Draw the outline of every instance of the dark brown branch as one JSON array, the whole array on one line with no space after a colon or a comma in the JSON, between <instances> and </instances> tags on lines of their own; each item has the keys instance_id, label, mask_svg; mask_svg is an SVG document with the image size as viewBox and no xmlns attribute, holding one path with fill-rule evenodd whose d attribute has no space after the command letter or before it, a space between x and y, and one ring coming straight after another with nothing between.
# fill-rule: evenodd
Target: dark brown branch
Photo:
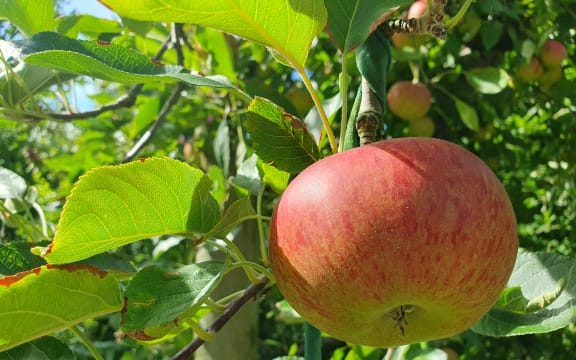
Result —
<instances>
[{"instance_id":1,"label":"dark brown branch","mask_svg":"<svg viewBox=\"0 0 576 360\"><path fill-rule=\"evenodd\" d=\"M255 298L264 291L268 282L268 278L264 278L262 282L250 285L240 297L232 301L222 313L206 330L209 333L216 333L221 330L224 326L234 315L238 311L249 301ZM199 347L205 343L205 340L198 337L175 355L171 360L187 360L191 359L193 354Z\"/></svg>"}]
</instances>

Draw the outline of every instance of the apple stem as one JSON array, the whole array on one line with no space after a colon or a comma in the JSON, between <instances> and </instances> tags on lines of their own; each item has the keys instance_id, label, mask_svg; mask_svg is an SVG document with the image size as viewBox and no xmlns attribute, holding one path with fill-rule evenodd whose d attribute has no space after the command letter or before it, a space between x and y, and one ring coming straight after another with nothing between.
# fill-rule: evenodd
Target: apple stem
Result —
<instances>
[{"instance_id":1,"label":"apple stem","mask_svg":"<svg viewBox=\"0 0 576 360\"><path fill-rule=\"evenodd\" d=\"M388 348L384 358L382 359L385 360L392 360L393 357L395 353L398 348L396 347L390 347L392 348Z\"/></svg>"},{"instance_id":2,"label":"apple stem","mask_svg":"<svg viewBox=\"0 0 576 360\"><path fill-rule=\"evenodd\" d=\"M369 82L363 76L361 85L362 91L361 100L358 115L356 122L356 128L359 138L360 146L380 140L380 133L382 117L382 104L379 98L370 87Z\"/></svg>"},{"instance_id":3,"label":"apple stem","mask_svg":"<svg viewBox=\"0 0 576 360\"><path fill-rule=\"evenodd\" d=\"M309 323L305 323L305 360L321 360L322 356L321 341L321 332L316 328Z\"/></svg>"}]
</instances>

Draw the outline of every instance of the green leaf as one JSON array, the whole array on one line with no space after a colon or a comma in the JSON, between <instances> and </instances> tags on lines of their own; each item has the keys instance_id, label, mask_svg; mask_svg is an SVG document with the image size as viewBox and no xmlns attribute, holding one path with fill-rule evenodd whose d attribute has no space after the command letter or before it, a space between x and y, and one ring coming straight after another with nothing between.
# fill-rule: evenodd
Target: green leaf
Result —
<instances>
[{"instance_id":1,"label":"green leaf","mask_svg":"<svg viewBox=\"0 0 576 360\"><path fill-rule=\"evenodd\" d=\"M45 265L45 262L42 258L31 253L31 243L27 242L19 242L13 241L6 244L0 244L0 275L11 275Z\"/></svg>"},{"instance_id":2,"label":"green leaf","mask_svg":"<svg viewBox=\"0 0 576 360\"><path fill-rule=\"evenodd\" d=\"M8 169L0 167L0 199L22 198L23 197L27 187L26 182L21 176L14 172Z\"/></svg>"},{"instance_id":3,"label":"green leaf","mask_svg":"<svg viewBox=\"0 0 576 360\"><path fill-rule=\"evenodd\" d=\"M472 327L473 331L484 335L501 337L506 336L550 332L566 326L576 319L576 298L572 295L576 293L576 259L551 253L539 252L535 253L519 253L514 271L508 283L508 288L514 289L504 291L498 303L477 323ZM516 289L521 288L521 293Z\"/></svg>"},{"instance_id":4,"label":"green leaf","mask_svg":"<svg viewBox=\"0 0 576 360\"><path fill-rule=\"evenodd\" d=\"M250 134L254 148L261 159L266 162L273 162L278 169L294 174L299 172L314 162L320 159L320 151L314 140L310 135L302 121L291 115L267 99L256 97L249 106L245 124Z\"/></svg>"},{"instance_id":5,"label":"green leaf","mask_svg":"<svg viewBox=\"0 0 576 360\"><path fill-rule=\"evenodd\" d=\"M475 109L466 103L456 97L452 97L455 103L456 108L464 124L470 129L474 131L479 131L479 122L478 115Z\"/></svg>"},{"instance_id":6,"label":"green leaf","mask_svg":"<svg viewBox=\"0 0 576 360\"><path fill-rule=\"evenodd\" d=\"M485 49L488 50L492 49L499 42L504 30L504 25L500 22L496 20L487 22L483 22L480 31L481 38Z\"/></svg>"},{"instance_id":7,"label":"green leaf","mask_svg":"<svg viewBox=\"0 0 576 360\"><path fill-rule=\"evenodd\" d=\"M191 85L233 89L234 85L222 76L209 76L205 77L184 72L183 68L179 66L156 63L146 56L129 49L113 44L95 41L76 40L51 32L43 32L35 35L26 42L23 49L25 56L24 61L30 64L116 82L127 83L142 83L154 81L183 81Z\"/></svg>"},{"instance_id":8,"label":"green leaf","mask_svg":"<svg viewBox=\"0 0 576 360\"><path fill-rule=\"evenodd\" d=\"M464 73L469 83L479 92L485 94L498 94L508 86L509 76L503 69L494 67L486 67L484 68L477 68L469 70Z\"/></svg>"},{"instance_id":9,"label":"green leaf","mask_svg":"<svg viewBox=\"0 0 576 360\"><path fill-rule=\"evenodd\" d=\"M331 35L339 49L346 53L358 46L368 38L370 27L382 17L393 12L397 7L409 4L413 0L326 0L325 3L328 13L328 26Z\"/></svg>"},{"instance_id":10,"label":"green leaf","mask_svg":"<svg viewBox=\"0 0 576 360\"><path fill-rule=\"evenodd\" d=\"M257 164L261 176L262 182L271 187L271 189L277 193L281 193L285 190L288 185L290 178L290 173L282 171L271 165L263 162L260 158Z\"/></svg>"},{"instance_id":11,"label":"green leaf","mask_svg":"<svg viewBox=\"0 0 576 360\"><path fill-rule=\"evenodd\" d=\"M266 0L231 0L227 1L211 0L199 0L171 2L168 6L164 0L142 0L129 2L122 0L102 0L102 2L122 16L139 20L184 23L192 23L214 28L226 32L260 43L274 50L291 65L295 67L302 66L305 62L313 39L324 28L326 21L326 11L323 0L292 0L288 1Z\"/></svg>"},{"instance_id":12,"label":"green leaf","mask_svg":"<svg viewBox=\"0 0 576 360\"><path fill-rule=\"evenodd\" d=\"M208 261L184 266L175 271L167 271L157 266L146 267L135 275L128 285L125 292L125 305L122 315L122 330L128 333L180 320L184 320L193 315L193 313L208 297L221 280L226 264L220 261ZM178 317L186 312L187 317L182 319Z\"/></svg>"},{"instance_id":13,"label":"green leaf","mask_svg":"<svg viewBox=\"0 0 576 360\"><path fill-rule=\"evenodd\" d=\"M57 73L48 69L24 63L23 61L24 55L22 54L21 43L16 44L6 41L0 39L0 104L2 104L2 100L11 107L24 101L36 93L60 81L65 81L72 78L73 74Z\"/></svg>"},{"instance_id":14,"label":"green leaf","mask_svg":"<svg viewBox=\"0 0 576 360\"><path fill-rule=\"evenodd\" d=\"M231 204L226 210L220 220L208 233L205 237L223 238L235 227L244 221L255 218L256 212L253 207L249 196L245 196Z\"/></svg>"},{"instance_id":15,"label":"green leaf","mask_svg":"<svg viewBox=\"0 0 576 360\"><path fill-rule=\"evenodd\" d=\"M54 0L0 0L0 19L6 19L16 26L25 36L30 36L37 32L46 31L50 31L54 29L55 21L54 22L55 13L54 9L55 7Z\"/></svg>"},{"instance_id":16,"label":"green leaf","mask_svg":"<svg viewBox=\"0 0 576 360\"><path fill-rule=\"evenodd\" d=\"M72 15L70 16L63 16L58 19L57 32L72 38L76 38L81 33L84 35L91 36L92 38L96 38L103 33L116 33L120 34L123 30L120 24L114 20L100 18L90 15Z\"/></svg>"},{"instance_id":17,"label":"green leaf","mask_svg":"<svg viewBox=\"0 0 576 360\"><path fill-rule=\"evenodd\" d=\"M391 49L389 40L382 35L381 32L374 32L365 42L360 45L356 52L356 60L358 68L363 77L367 80L371 88L379 98L383 107L387 105L386 96L386 89L387 75L391 61Z\"/></svg>"},{"instance_id":18,"label":"green leaf","mask_svg":"<svg viewBox=\"0 0 576 360\"><path fill-rule=\"evenodd\" d=\"M4 352L0 353L0 360L31 359L44 359L48 360L52 359L65 360L76 360L77 358L75 354L70 350L68 346L56 338L50 336L46 336L18 346Z\"/></svg>"},{"instance_id":19,"label":"green leaf","mask_svg":"<svg viewBox=\"0 0 576 360\"><path fill-rule=\"evenodd\" d=\"M115 277L106 272L89 266L73 265L65 265L59 266L47 265L30 271L11 276L0 278L0 346L0 351L7 350L16 346L95 317L118 311L122 308L122 299L118 282Z\"/></svg>"},{"instance_id":20,"label":"green leaf","mask_svg":"<svg viewBox=\"0 0 576 360\"><path fill-rule=\"evenodd\" d=\"M135 241L161 235L206 233L220 219L219 206L209 192L212 183L203 172L179 161L166 158L151 158L115 166L104 166L93 169L80 178L74 187L63 209L53 242L44 252L47 261L53 263L64 263L77 261Z\"/></svg>"}]
</instances>

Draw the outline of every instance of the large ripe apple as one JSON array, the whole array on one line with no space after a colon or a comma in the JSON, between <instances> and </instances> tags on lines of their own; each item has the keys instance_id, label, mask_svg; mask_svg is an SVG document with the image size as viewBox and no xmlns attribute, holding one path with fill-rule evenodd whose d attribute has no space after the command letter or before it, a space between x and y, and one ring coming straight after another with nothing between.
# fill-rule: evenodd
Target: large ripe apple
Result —
<instances>
[{"instance_id":1,"label":"large ripe apple","mask_svg":"<svg viewBox=\"0 0 576 360\"><path fill-rule=\"evenodd\" d=\"M509 279L516 257L518 245L515 214L505 190L491 170L477 156L454 144L433 138L401 138L374 143L327 157L307 168L292 181L282 196L273 215L270 238L270 262L280 290L291 305L310 323L330 335L350 343L381 347L389 347L452 336L465 330L481 318L495 302Z\"/></svg>"},{"instance_id":2,"label":"large ripe apple","mask_svg":"<svg viewBox=\"0 0 576 360\"><path fill-rule=\"evenodd\" d=\"M387 101L390 111L402 119L409 121L418 119L424 116L429 110L431 106L431 94L427 87L421 83L413 83L409 81L400 81L393 84L389 89L387 95Z\"/></svg>"}]
</instances>

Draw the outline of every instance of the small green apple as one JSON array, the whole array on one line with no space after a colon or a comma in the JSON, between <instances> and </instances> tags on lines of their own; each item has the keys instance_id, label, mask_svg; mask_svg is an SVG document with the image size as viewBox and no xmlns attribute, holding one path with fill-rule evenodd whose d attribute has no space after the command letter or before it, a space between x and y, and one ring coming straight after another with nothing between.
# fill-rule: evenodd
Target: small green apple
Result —
<instances>
[{"instance_id":1,"label":"small green apple","mask_svg":"<svg viewBox=\"0 0 576 360\"><path fill-rule=\"evenodd\" d=\"M387 95L387 100L390 111L399 117L407 121L419 119L425 115L429 110L431 106L431 94L427 87L421 83L414 83L407 81L401 81L393 84L389 89Z\"/></svg>"},{"instance_id":2,"label":"small green apple","mask_svg":"<svg viewBox=\"0 0 576 360\"><path fill-rule=\"evenodd\" d=\"M435 123L430 117L426 116L424 117L410 121L409 128L409 133L411 136L422 137L430 137L434 135L435 129Z\"/></svg>"},{"instance_id":3,"label":"small green apple","mask_svg":"<svg viewBox=\"0 0 576 360\"><path fill-rule=\"evenodd\" d=\"M541 86L545 88L549 88L553 85L555 84L562 79L564 75L562 67L559 65L552 67L545 70L539 80Z\"/></svg>"},{"instance_id":4,"label":"small green apple","mask_svg":"<svg viewBox=\"0 0 576 360\"><path fill-rule=\"evenodd\" d=\"M501 183L486 165L472 153L452 143L432 138L400 138L377 142L324 158L307 168L292 181L280 199L272 218L270 237L270 263L280 291L299 314L313 325L330 335L353 344L388 347L453 336L464 331L486 314L499 297L511 274L518 250L517 225L512 205Z\"/></svg>"}]
</instances>

